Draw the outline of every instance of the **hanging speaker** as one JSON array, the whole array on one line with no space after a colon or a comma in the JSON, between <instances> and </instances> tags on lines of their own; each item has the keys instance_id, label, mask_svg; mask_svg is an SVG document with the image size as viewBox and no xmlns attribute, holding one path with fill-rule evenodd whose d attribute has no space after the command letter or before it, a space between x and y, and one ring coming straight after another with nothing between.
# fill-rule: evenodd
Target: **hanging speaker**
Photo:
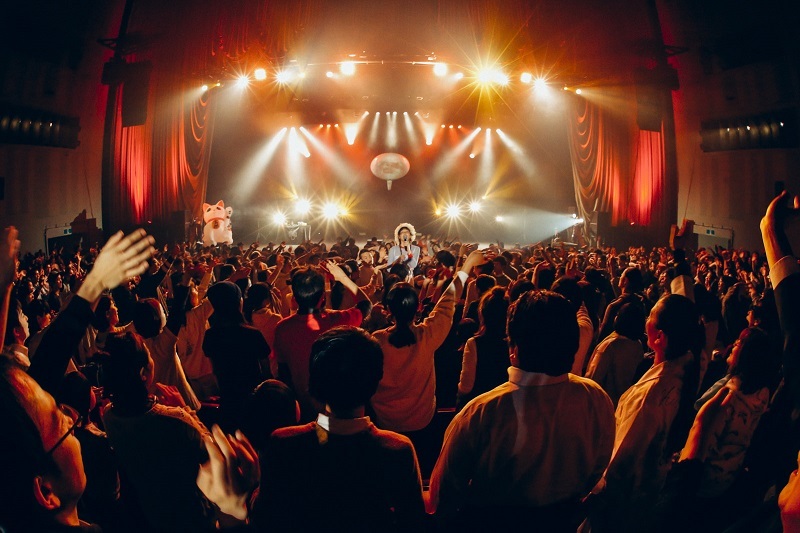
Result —
<instances>
[{"instance_id":1,"label":"hanging speaker","mask_svg":"<svg viewBox=\"0 0 800 533\"><path fill-rule=\"evenodd\" d=\"M139 62L126 65L125 71L124 81L122 89L122 123L123 127L142 125L146 122L148 102L150 77L153 65L149 62Z\"/></svg>"}]
</instances>

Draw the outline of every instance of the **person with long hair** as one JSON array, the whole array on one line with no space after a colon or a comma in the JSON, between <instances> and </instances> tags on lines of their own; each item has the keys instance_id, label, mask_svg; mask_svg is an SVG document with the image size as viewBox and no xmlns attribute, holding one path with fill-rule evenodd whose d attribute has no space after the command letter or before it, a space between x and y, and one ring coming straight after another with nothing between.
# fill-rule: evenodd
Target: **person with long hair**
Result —
<instances>
[{"instance_id":1,"label":"person with long hair","mask_svg":"<svg viewBox=\"0 0 800 533\"><path fill-rule=\"evenodd\" d=\"M459 271L444 291L428 317L420 324L413 323L419 306L419 297L413 286L405 282L396 282L385 299L395 324L373 334L380 344L384 354L384 374L377 391L372 398L372 405L379 427L400 432L415 432L424 429L433 418L436 408L435 389L434 352L445 340L452 324L456 300L463 290L464 284L473 266L486 261L481 252L475 250L468 257Z\"/></svg>"},{"instance_id":2,"label":"person with long hair","mask_svg":"<svg viewBox=\"0 0 800 533\"><path fill-rule=\"evenodd\" d=\"M464 347L462 365L458 389L457 408L462 407L473 398L507 381L507 370L509 366L509 349L506 334L506 320L509 303L503 287L493 287L482 296L479 305L480 329L476 335L467 340Z\"/></svg>"}]
</instances>

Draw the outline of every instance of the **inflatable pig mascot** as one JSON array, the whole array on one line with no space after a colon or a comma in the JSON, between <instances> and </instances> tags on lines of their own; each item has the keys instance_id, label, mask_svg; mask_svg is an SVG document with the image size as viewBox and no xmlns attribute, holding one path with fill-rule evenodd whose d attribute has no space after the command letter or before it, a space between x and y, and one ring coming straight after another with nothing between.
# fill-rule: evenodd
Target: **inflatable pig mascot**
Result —
<instances>
[{"instance_id":1,"label":"inflatable pig mascot","mask_svg":"<svg viewBox=\"0 0 800 533\"><path fill-rule=\"evenodd\" d=\"M203 243L206 247L224 243L229 244L233 244L232 229L230 218L232 213L232 207L225 208L224 202L221 200L215 204L203 203L203 218L205 223L203 234Z\"/></svg>"}]
</instances>

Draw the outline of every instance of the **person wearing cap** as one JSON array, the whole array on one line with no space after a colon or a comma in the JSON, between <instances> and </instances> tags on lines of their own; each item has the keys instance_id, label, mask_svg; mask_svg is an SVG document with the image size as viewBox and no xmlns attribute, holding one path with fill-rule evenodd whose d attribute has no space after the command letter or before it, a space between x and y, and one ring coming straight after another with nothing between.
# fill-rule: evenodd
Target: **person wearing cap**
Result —
<instances>
[{"instance_id":1,"label":"person wearing cap","mask_svg":"<svg viewBox=\"0 0 800 533\"><path fill-rule=\"evenodd\" d=\"M416 234L414 226L409 223L403 223L398 225L394 232L395 245L389 250L387 262L389 267L399 264L403 264L407 266L411 274L419 263L421 251L420 247L413 244Z\"/></svg>"}]
</instances>

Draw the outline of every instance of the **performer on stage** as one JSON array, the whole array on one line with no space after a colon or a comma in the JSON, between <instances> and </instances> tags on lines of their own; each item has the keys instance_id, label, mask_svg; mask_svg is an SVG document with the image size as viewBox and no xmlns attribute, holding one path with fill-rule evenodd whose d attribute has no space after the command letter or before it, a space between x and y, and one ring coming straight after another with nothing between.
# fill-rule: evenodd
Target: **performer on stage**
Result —
<instances>
[{"instance_id":1,"label":"performer on stage","mask_svg":"<svg viewBox=\"0 0 800 533\"><path fill-rule=\"evenodd\" d=\"M389 251L387 261L389 267L399 264L405 264L409 270L409 274L412 274L419 261L421 251L419 246L414 245L413 241L416 235L413 225L406 223L402 223L394 230L395 244Z\"/></svg>"}]
</instances>

